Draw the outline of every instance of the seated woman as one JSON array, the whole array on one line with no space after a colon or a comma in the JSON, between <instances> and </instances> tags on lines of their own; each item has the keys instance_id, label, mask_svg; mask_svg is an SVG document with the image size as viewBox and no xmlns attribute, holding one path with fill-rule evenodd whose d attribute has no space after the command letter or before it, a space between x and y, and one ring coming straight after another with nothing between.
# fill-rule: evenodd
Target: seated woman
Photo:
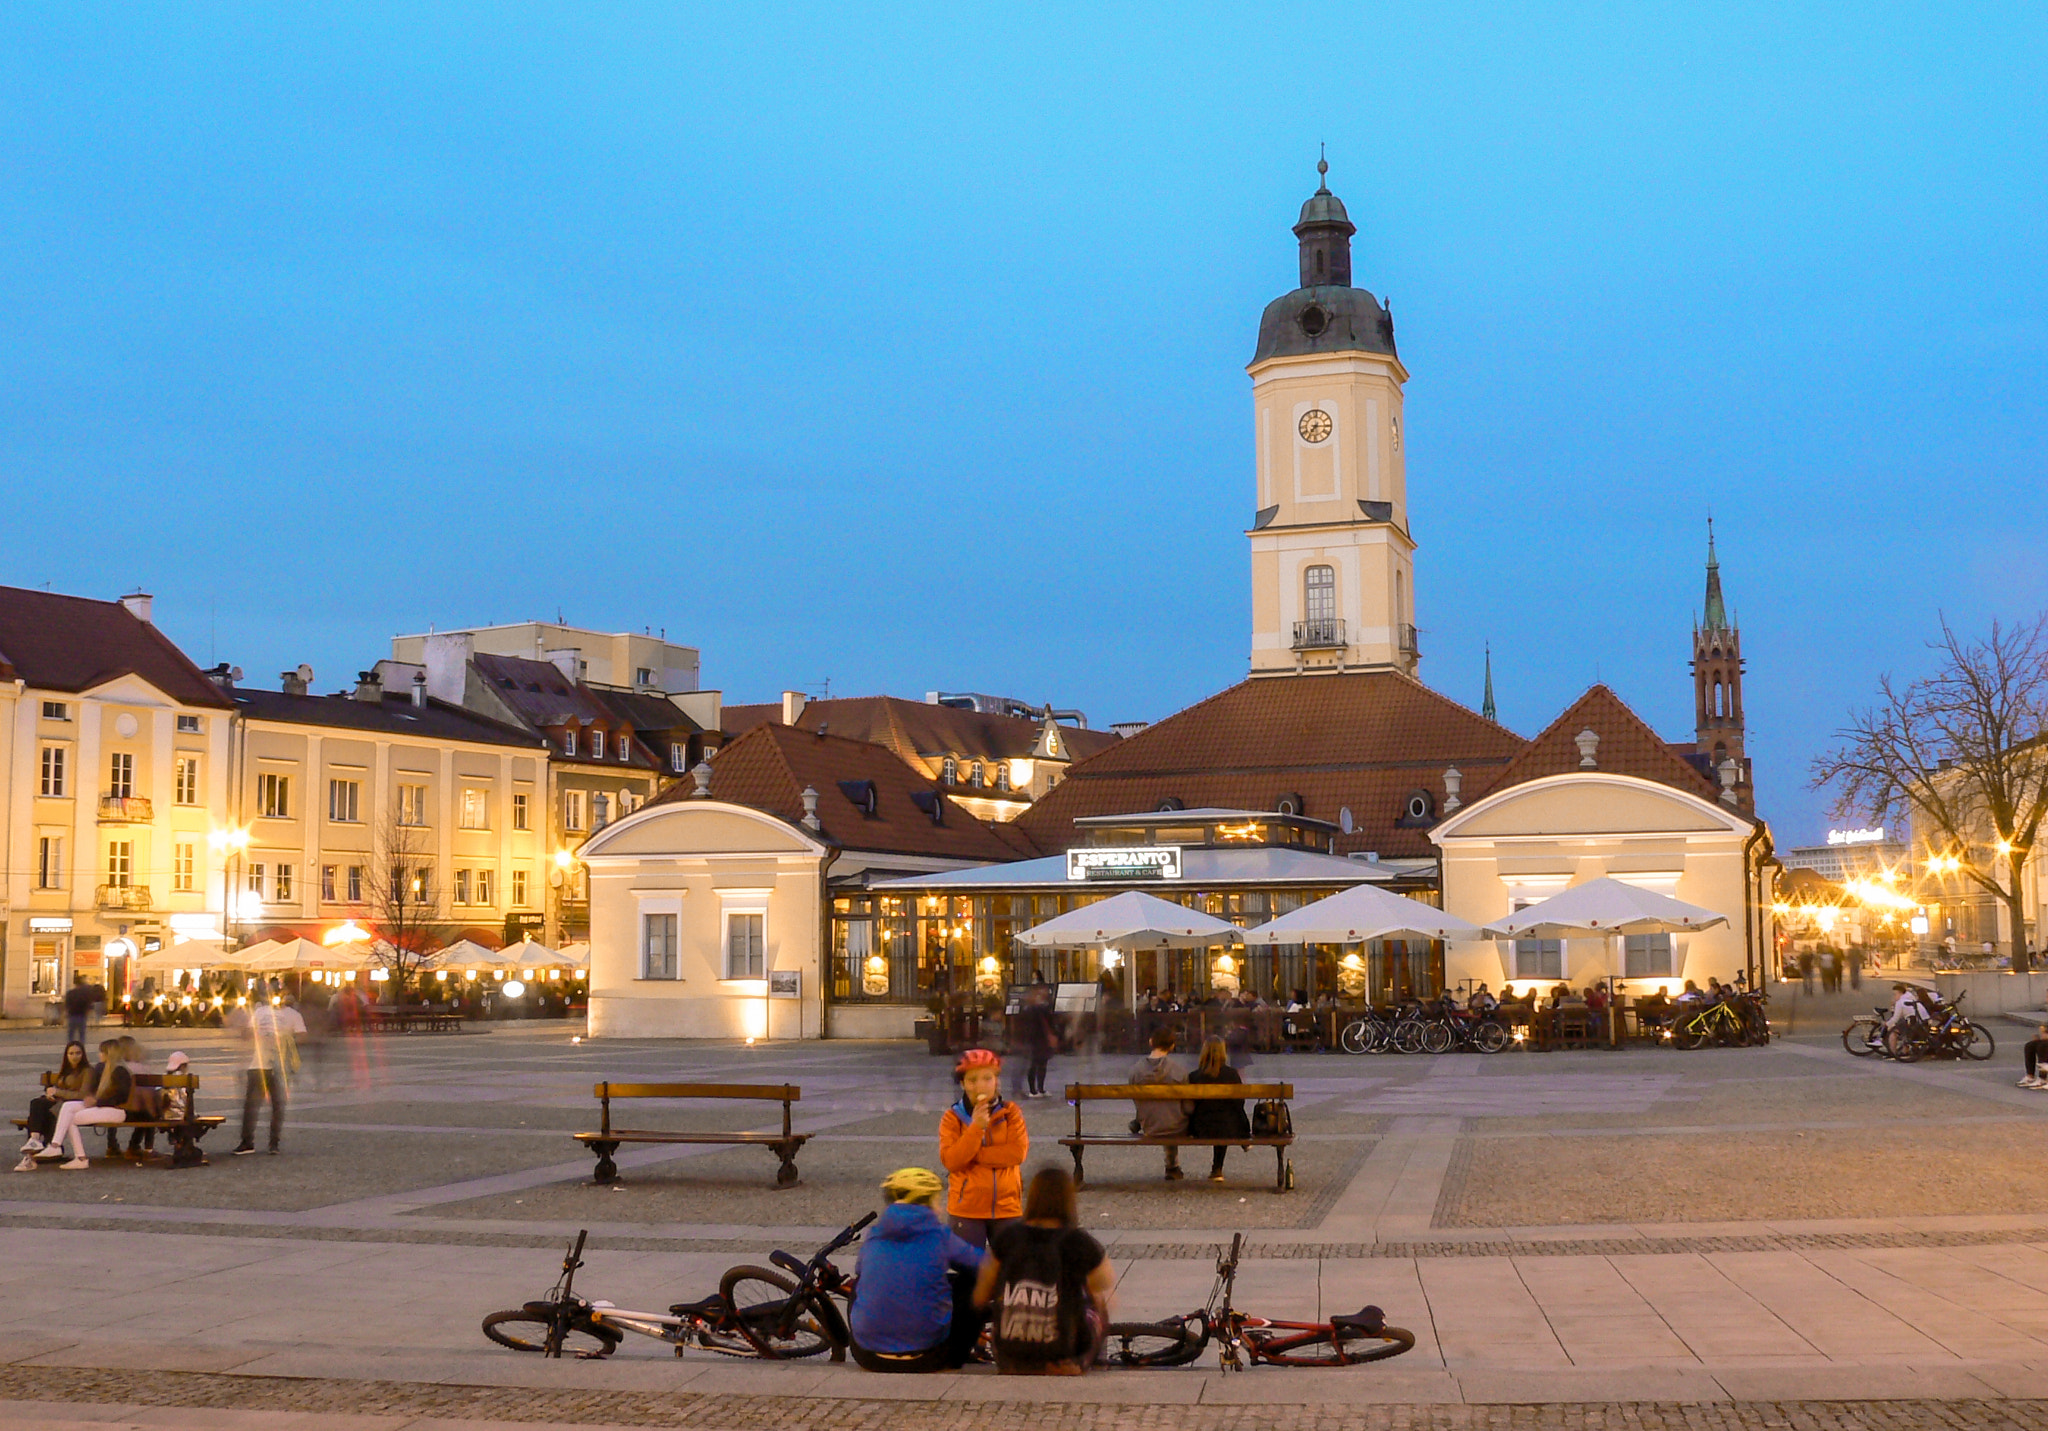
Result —
<instances>
[{"instance_id":1,"label":"seated woman","mask_svg":"<svg viewBox=\"0 0 2048 1431\"><path fill-rule=\"evenodd\" d=\"M910 1166L891 1174L881 1185L888 1205L861 1241L849 1320L854 1360L865 1369L881 1372L921 1372L959 1368L969 1359L986 1317L974 1305L973 1290L982 1254L947 1228L934 1206L943 1186L935 1172Z\"/></svg>"},{"instance_id":2,"label":"seated woman","mask_svg":"<svg viewBox=\"0 0 2048 1431\"><path fill-rule=\"evenodd\" d=\"M62 1158L64 1141L68 1138L72 1146L72 1157L60 1165L67 1170L82 1170L91 1166L85 1152L81 1127L121 1124L128 1118L125 1106L133 1091L132 1077L122 1061L120 1040L106 1040L99 1048L101 1059L91 1091L85 1098L62 1105L49 1146L34 1155L39 1162Z\"/></svg>"},{"instance_id":3,"label":"seated woman","mask_svg":"<svg viewBox=\"0 0 2048 1431\"><path fill-rule=\"evenodd\" d=\"M1225 1099L1190 1100L1187 1136L1201 1138L1249 1138L1252 1133L1244 1102ZM1203 1042L1197 1068L1187 1077L1190 1084L1213 1083L1243 1083L1241 1075L1228 1061L1225 1039L1211 1034ZM1211 1181L1223 1182L1226 1147L1218 1145L1212 1149Z\"/></svg>"},{"instance_id":4,"label":"seated woman","mask_svg":"<svg viewBox=\"0 0 2048 1431\"><path fill-rule=\"evenodd\" d=\"M981 1268L974 1295L976 1306L993 1307L996 1363L1000 1374L1081 1375L1092 1364L1108 1325L1108 1301L1116 1279L1102 1246L1079 1225L1073 1180L1062 1168L1045 1168L1035 1175L1026 1194L1023 1221L999 1231Z\"/></svg>"},{"instance_id":5,"label":"seated woman","mask_svg":"<svg viewBox=\"0 0 2048 1431\"><path fill-rule=\"evenodd\" d=\"M93 1071L83 1043L73 1041L66 1044L54 1081L47 1085L41 1095L31 1100L27 1117L27 1138L21 1149L23 1156L15 1171L32 1171L35 1165L35 1155L46 1147L53 1138L59 1110L63 1104L84 1098L94 1087Z\"/></svg>"}]
</instances>

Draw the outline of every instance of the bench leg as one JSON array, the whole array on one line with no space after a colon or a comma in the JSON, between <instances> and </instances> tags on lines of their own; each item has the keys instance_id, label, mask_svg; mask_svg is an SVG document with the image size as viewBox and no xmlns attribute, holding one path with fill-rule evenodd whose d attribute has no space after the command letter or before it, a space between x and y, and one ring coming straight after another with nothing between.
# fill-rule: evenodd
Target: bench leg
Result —
<instances>
[{"instance_id":1,"label":"bench leg","mask_svg":"<svg viewBox=\"0 0 2048 1431\"><path fill-rule=\"evenodd\" d=\"M173 1169L206 1166L208 1162L199 1146L199 1140L207 1130L203 1126L194 1129L172 1128L168 1133L172 1148L170 1165Z\"/></svg>"},{"instance_id":2,"label":"bench leg","mask_svg":"<svg viewBox=\"0 0 2048 1431\"><path fill-rule=\"evenodd\" d=\"M1275 1147L1277 1163L1276 1174L1276 1192L1283 1192L1287 1190L1288 1159L1286 1146Z\"/></svg>"},{"instance_id":3,"label":"bench leg","mask_svg":"<svg viewBox=\"0 0 2048 1431\"><path fill-rule=\"evenodd\" d=\"M780 1162L776 1177L776 1188L782 1189L794 1186L798 1182L799 1176L795 1161L795 1157L800 1145L779 1143L772 1146Z\"/></svg>"},{"instance_id":4,"label":"bench leg","mask_svg":"<svg viewBox=\"0 0 2048 1431\"><path fill-rule=\"evenodd\" d=\"M1074 1166L1074 1183L1077 1189L1084 1184L1083 1159L1083 1149L1079 1146L1073 1146L1071 1150Z\"/></svg>"},{"instance_id":5,"label":"bench leg","mask_svg":"<svg viewBox=\"0 0 2048 1431\"><path fill-rule=\"evenodd\" d=\"M620 1144L616 1141L592 1141L589 1145L597 1158L593 1180L596 1184L605 1185L617 1182L618 1172L613 1156Z\"/></svg>"}]
</instances>

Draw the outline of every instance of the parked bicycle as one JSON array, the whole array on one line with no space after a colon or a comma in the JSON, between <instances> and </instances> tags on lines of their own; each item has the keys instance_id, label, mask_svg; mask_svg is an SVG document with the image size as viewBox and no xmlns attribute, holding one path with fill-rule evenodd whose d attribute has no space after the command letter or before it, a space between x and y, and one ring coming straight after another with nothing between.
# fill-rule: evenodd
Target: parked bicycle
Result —
<instances>
[{"instance_id":1,"label":"parked bicycle","mask_svg":"<svg viewBox=\"0 0 2048 1431\"><path fill-rule=\"evenodd\" d=\"M669 1343L678 1356L691 1347L731 1356L784 1360L827 1354L835 1361L843 1360L851 1338L834 1298L847 1295L848 1280L829 1259L856 1239L877 1214L871 1213L841 1232L807 1262L778 1249L769 1260L788 1272L747 1265L732 1268L722 1277L719 1291L697 1301L674 1304L665 1313L627 1309L575 1295L573 1284L588 1233L581 1231L562 1262L562 1274L546 1298L485 1316L481 1328L491 1341L515 1351L593 1359L610 1356L630 1333Z\"/></svg>"},{"instance_id":2,"label":"parked bicycle","mask_svg":"<svg viewBox=\"0 0 2048 1431\"><path fill-rule=\"evenodd\" d=\"M1117 1322L1109 1325L1105 1359L1113 1366L1140 1368L1181 1366L1194 1362L1212 1340L1218 1345L1220 1365L1224 1371L1243 1371L1250 1362L1286 1366L1334 1366L1384 1360L1411 1350L1416 1341L1413 1332L1386 1324L1382 1309L1369 1305L1354 1314L1336 1316L1325 1322L1297 1322L1248 1316L1231 1305L1244 1236L1240 1232L1218 1261L1216 1280L1207 1304L1193 1313L1156 1322Z\"/></svg>"},{"instance_id":3,"label":"parked bicycle","mask_svg":"<svg viewBox=\"0 0 2048 1431\"><path fill-rule=\"evenodd\" d=\"M1344 1026L1338 1035L1339 1046L1344 1052L1354 1054L1378 1054L1388 1052L1392 1046L1393 1020L1383 1016L1377 1009L1369 1008Z\"/></svg>"},{"instance_id":4,"label":"parked bicycle","mask_svg":"<svg viewBox=\"0 0 2048 1431\"><path fill-rule=\"evenodd\" d=\"M1437 1017L1425 1031L1423 1045L1426 1052L1440 1054L1463 1048L1471 1048L1488 1055L1499 1053L1509 1045L1511 1038L1506 1028L1490 1014L1451 1010L1440 1002L1437 1006Z\"/></svg>"}]
</instances>

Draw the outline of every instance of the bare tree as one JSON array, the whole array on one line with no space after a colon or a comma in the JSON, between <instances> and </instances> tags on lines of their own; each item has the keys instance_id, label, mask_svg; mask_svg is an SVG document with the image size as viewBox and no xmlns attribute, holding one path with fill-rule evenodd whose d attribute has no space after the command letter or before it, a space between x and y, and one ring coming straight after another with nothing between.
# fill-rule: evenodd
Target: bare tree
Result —
<instances>
[{"instance_id":1,"label":"bare tree","mask_svg":"<svg viewBox=\"0 0 2048 1431\"><path fill-rule=\"evenodd\" d=\"M390 971L401 992L413 986L428 957L450 940L450 927L440 915L439 892L423 828L401 823L388 813L376 831L367 882L370 920L376 937L371 944L378 964Z\"/></svg>"},{"instance_id":2,"label":"bare tree","mask_svg":"<svg viewBox=\"0 0 2048 1431\"><path fill-rule=\"evenodd\" d=\"M1940 638L1928 644L1939 655L1936 672L1901 686L1888 674L1879 681L1879 702L1852 715L1833 749L1812 762L1812 787L1835 787L1837 813L1885 821L1906 817L1948 847L1930 851L1949 870L1962 873L2005 906L2009 919L2011 966L2018 973L2029 969L2022 894L2024 869L2048 811L2048 613L2009 628L1994 622L1987 640L1965 640L1943 619Z\"/></svg>"}]
</instances>

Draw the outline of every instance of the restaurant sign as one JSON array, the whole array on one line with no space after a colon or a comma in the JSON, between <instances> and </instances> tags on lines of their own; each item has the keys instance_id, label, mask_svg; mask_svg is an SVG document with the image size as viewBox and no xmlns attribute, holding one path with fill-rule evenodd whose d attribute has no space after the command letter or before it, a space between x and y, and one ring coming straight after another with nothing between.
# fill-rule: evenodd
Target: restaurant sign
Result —
<instances>
[{"instance_id":1,"label":"restaurant sign","mask_svg":"<svg viewBox=\"0 0 2048 1431\"><path fill-rule=\"evenodd\" d=\"M1094 846L1071 849L1067 852L1067 878L1071 881L1128 881L1177 880L1182 877L1182 848L1169 844L1125 847Z\"/></svg>"}]
</instances>

